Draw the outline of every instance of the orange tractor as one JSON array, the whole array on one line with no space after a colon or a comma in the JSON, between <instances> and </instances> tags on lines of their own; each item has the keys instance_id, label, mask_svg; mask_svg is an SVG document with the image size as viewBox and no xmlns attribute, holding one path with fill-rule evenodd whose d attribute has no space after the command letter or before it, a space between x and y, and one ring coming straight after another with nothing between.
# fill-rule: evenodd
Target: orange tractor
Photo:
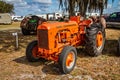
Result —
<instances>
[{"instance_id":1,"label":"orange tractor","mask_svg":"<svg viewBox=\"0 0 120 80\"><path fill-rule=\"evenodd\" d=\"M54 61L58 63L60 67L61 72L66 73L64 74L70 73L73 69L76 63L77 57L77 52L76 48L79 46L81 46L85 45L85 48L88 54L92 56L97 56L101 54L104 47L105 41L105 30L103 26L100 22L95 22L93 21L95 20L91 19L80 21L80 16L72 16L69 21L59 22L45 22L38 26L37 31L37 36L38 40L32 42L27 46L26 53L27 60L32 62L37 61L41 58Z\"/></svg>"}]
</instances>

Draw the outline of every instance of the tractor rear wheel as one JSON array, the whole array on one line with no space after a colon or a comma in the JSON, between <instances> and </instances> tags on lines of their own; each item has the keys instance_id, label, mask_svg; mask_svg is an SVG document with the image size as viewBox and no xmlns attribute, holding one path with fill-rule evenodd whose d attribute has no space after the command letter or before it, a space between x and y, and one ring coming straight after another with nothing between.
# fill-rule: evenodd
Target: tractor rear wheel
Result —
<instances>
[{"instance_id":1,"label":"tractor rear wheel","mask_svg":"<svg viewBox=\"0 0 120 80\"><path fill-rule=\"evenodd\" d=\"M30 35L30 31L26 29L22 28L21 28L23 36L24 35Z\"/></svg>"},{"instance_id":2,"label":"tractor rear wheel","mask_svg":"<svg viewBox=\"0 0 120 80\"><path fill-rule=\"evenodd\" d=\"M120 55L120 39L119 37L117 48L117 53L119 57Z\"/></svg>"},{"instance_id":3,"label":"tractor rear wheel","mask_svg":"<svg viewBox=\"0 0 120 80\"><path fill-rule=\"evenodd\" d=\"M60 66L60 70L65 74L70 73L73 69L75 65L77 57L77 52L75 48L71 46L65 46L62 51L59 57L59 61L58 62Z\"/></svg>"},{"instance_id":4,"label":"tractor rear wheel","mask_svg":"<svg viewBox=\"0 0 120 80\"><path fill-rule=\"evenodd\" d=\"M33 41L27 46L26 53L26 57L28 61L33 62L40 60L39 59L38 55L37 57L38 53L38 43L36 39L35 41Z\"/></svg>"},{"instance_id":5,"label":"tractor rear wheel","mask_svg":"<svg viewBox=\"0 0 120 80\"><path fill-rule=\"evenodd\" d=\"M86 44L85 49L86 47L86 52L91 56L97 56L101 54L104 48L105 40L105 29L101 24L97 23L93 23L90 27L86 29Z\"/></svg>"}]
</instances>

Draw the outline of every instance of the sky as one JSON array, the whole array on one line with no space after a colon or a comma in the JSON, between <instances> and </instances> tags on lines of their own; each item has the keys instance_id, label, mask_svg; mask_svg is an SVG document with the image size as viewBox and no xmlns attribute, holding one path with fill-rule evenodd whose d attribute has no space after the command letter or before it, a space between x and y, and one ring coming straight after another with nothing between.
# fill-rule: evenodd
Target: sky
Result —
<instances>
[{"instance_id":1,"label":"sky","mask_svg":"<svg viewBox=\"0 0 120 80\"><path fill-rule=\"evenodd\" d=\"M120 0L114 0L114 3L112 3L112 0L107 0L109 1L108 4L107 9L104 9L104 13L109 13L116 12L120 12Z\"/></svg>"},{"instance_id":2,"label":"sky","mask_svg":"<svg viewBox=\"0 0 120 80\"><path fill-rule=\"evenodd\" d=\"M5 1L14 5L14 11L16 15L25 16L23 15L34 14L42 14L56 12L61 12L59 9L59 1L57 0L2 0ZM112 3L112 0L108 0L108 4L107 9L104 10L104 13L110 13L120 11L120 0L114 0L114 3Z\"/></svg>"}]
</instances>

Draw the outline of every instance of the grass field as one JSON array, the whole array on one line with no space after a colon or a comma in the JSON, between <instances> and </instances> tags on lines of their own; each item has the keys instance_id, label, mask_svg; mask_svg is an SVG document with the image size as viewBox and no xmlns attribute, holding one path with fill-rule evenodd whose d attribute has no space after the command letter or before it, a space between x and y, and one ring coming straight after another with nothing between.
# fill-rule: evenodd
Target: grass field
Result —
<instances>
[{"instance_id":1,"label":"grass field","mask_svg":"<svg viewBox=\"0 0 120 80\"><path fill-rule=\"evenodd\" d=\"M58 65L53 63L54 62L46 61L41 61L32 63L27 61L25 55L26 46L32 41L37 39L35 35L25 36L23 36L20 30L19 25L21 23L14 23L11 25L0 25L0 80L120 80L120 57L117 56L116 45L117 47L117 40L119 36L120 38L120 29L114 29L112 28L106 29L106 42L105 47L103 51L103 55L101 55L97 57L91 57L85 54L85 49L79 49L78 52L77 62L75 68L71 73L66 75L62 74L61 73L58 67ZM11 34L14 32L18 32L19 38L19 49L17 50L15 50L15 39Z\"/></svg>"},{"instance_id":2,"label":"grass field","mask_svg":"<svg viewBox=\"0 0 120 80\"><path fill-rule=\"evenodd\" d=\"M20 22L13 22L12 25L0 25L0 30L6 30L9 29L7 30L12 29L20 29Z\"/></svg>"}]
</instances>

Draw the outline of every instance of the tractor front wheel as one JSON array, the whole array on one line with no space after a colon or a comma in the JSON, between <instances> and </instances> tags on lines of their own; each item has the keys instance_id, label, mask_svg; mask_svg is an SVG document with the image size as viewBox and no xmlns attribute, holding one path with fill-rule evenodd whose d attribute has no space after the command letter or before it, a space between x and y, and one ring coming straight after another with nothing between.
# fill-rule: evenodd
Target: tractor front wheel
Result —
<instances>
[{"instance_id":1,"label":"tractor front wheel","mask_svg":"<svg viewBox=\"0 0 120 80\"><path fill-rule=\"evenodd\" d=\"M58 61L60 66L60 70L65 74L70 73L73 69L75 65L77 57L77 52L75 48L71 46L65 46L62 51L59 57L59 61Z\"/></svg>"},{"instance_id":2,"label":"tractor front wheel","mask_svg":"<svg viewBox=\"0 0 120 80\"><path fill-rule=\"evenodd\" d=\"M40 60L39 59L38 55L37 57L38 53L38 44L37 39L36 41L32 41L27 47L26 52L26 57L28 61L33 62Z\"/></svg>"},{"instance_id":3,"label":"tractor front wheel","mask_svg":"<svg viewBox=\"0 0 120 80\"><path fill-rule=\"evenodd\" d=\"M93 23L90 27L86 29L86 44L85 49L86 47L86 52L91 56L97 56L101 54L104 48L105 40L105 29L104 28L101 24L97 23Z\"/></svg>"}]
</instances>

